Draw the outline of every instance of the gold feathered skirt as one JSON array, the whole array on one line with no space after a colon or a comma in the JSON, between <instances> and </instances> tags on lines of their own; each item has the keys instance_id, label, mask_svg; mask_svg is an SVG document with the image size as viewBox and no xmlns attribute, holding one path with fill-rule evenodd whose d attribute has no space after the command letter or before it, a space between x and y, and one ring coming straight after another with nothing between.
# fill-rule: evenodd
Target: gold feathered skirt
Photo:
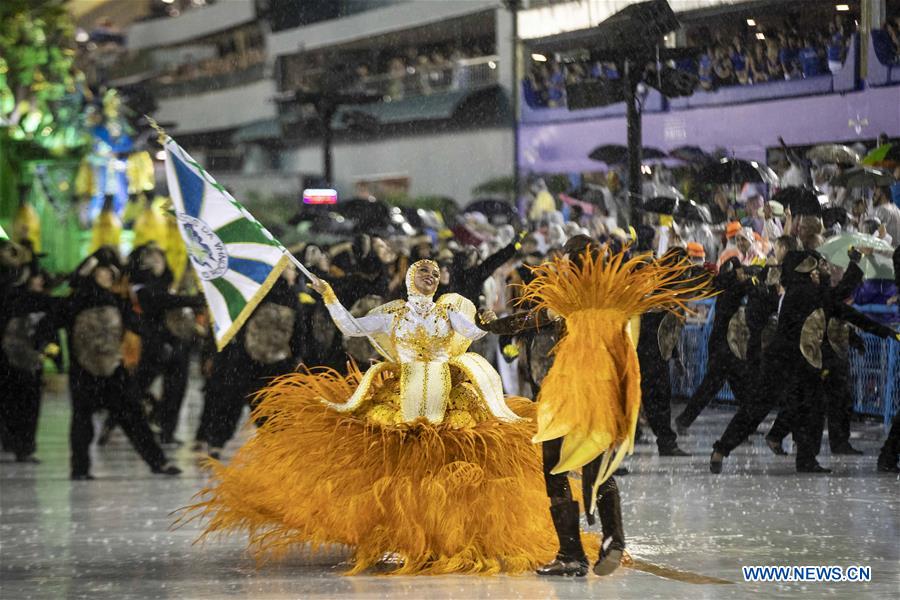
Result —
<instances>
[{"instance_id":1,"label":"gold feathered skirt","mask_svg":"<svg viewBox=\"0 0 900 600\"><path fill-rule=\"evenodd\" d=\"M430 423L423 419L407 424L383 424L360 413L340 413L324 406L322 401L345 402L359 383L360 373L354 368L346 378L333 371L298 372L283 376L262 391L252 418L265 422L227 465L212 461L212 482L199 494L200 502L186 509L188 517L202 517L206 523L203 537L219 532L247 532L251 550L259 557L277 557L300 545L316 550L332 544L344 544L352 550L352 566L348 574L358 574L376 565L388 554L393 554L402 564L390 574L522 573L554 558L558 545L548 508L539 447L530 441L536 430L532 419L511 423L488 419L467 427ZM509 406L521 416L533 417L534 407L529 400L512 398ZM594 554L599 546L595 535L585 535L586 550ZM383 387L392 384L390 373L379 382Z\"/></svg>"}]
</instances>

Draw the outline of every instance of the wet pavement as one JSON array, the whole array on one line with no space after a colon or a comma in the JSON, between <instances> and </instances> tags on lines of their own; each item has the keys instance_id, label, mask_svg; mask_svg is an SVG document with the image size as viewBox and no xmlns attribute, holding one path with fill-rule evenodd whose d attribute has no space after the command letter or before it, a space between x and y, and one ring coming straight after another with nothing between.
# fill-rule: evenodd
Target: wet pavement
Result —
<instances>
[{"instance_id":1,"label":"wet pavement","mask_svg":"<svg viewBox=\"0 0 900 600\"><path fill-rule=\"evenodd\" d=\"M835 467L832 475L795 475L792 457L772 456L759 434L731 455L721 476L710 475L707 466L710 448L733 409L713 406L679 443L695 455L688 458L659 458L654 445L640 444L627 463L633 473L619 479L629 551L647 570L624 568L607 579L549 580L533 576L341 577L342 549L312 557L301 549L281 563L258 565L245 553L245 540L238 536L194 544L200 527L197 522L172 530L173 511L185 505L204 484L205 473L187 445L170 453L185 472L175 479L151 474L119 432L105 448L93 448L95 482L68 481L68 397L57 381L57 391L46 393L39 431L39 465L16 464L6 455L0 465L0 599L144 598L340 598L348 596L406 598L711 598L900 598L900 483L896 476L875 473L875 456L885 433L879 422L854 423L854 444L867 453L862 457L830 457L825 442L820 461ZM740 567L756 565L870 565L871 583L744 583ZM200 412L199 382L193 378L178 437L190 441ZM689 583L699 575L734 583ZM228 446L226 457L235 451L239 440Z\"/></svg>"}]
</instances>

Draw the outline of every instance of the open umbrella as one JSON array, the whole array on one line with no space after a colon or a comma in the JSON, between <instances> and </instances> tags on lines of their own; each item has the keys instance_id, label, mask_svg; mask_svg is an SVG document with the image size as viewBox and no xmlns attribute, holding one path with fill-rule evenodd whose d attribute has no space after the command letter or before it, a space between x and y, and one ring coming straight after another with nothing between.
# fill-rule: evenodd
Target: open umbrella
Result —
<instances>
[{"instance_id":1,"label":"open umbrella","mask_svg":"<svg viewBox=\"0 0 900 600\"><path fill-rule=\"evenodd\" d=\"M878 186L889 185L893 183L894 179L890 173L886 170L867 166L861 166L855 168L849 169L838 175L832 179L831 184L835 186L850 188L873 188Z\"/></svg>"},{"instance_id":2,"label":"open umbrella","mask_svg":"<svg viewBox=\"0 0 900 600\"><path fill-rule=\"evenodd\" d=\"M679 202L675 212L675 217L681 220L703 223L712 223L712 219L709 207L703 205L691 200L683 200Z\"/></svg>"},{"instance_id":3,"label":"open umbrella","mask_svg":"<svg viewBox=\"0 0 900 600\"><path fill-rule=\"evenodd\" d=\"M710 161L713 158L698 146L687 145L675 148L668 153L670 157L690 163L705 163Z\"/></svg>"},{"instance_id":4,"label":"open umbrella","mask_svg":"<svg viewBox=\"0 0 900 600\"><path fill-rule=\"evenodd\" d=\"M860 156L856 151L845 145L837 144L821 144L814 147L807 152L807 158L822 163L836 164L842 166L852 167L858 165L860 161Z\"/></svg>"},{"instance_id":5,"label":"open umbrella","mask_svg":"<svg viewBox=\"0 0 900 600\"><path fill-rule=\"evenodd\" d=\"M596 147L590 153L588 158L611 165L616 164L622 164L628 162L628 147L616 144L608 144ZM666 153L656 148L650 147L642 147L642 160L655 160L669 158Z\"/></svg>"},{"instance_id":6,"label":"open umbrella","mask_svg":"<svg viewBox=\"0 0 900 600\"><path fill-rule=\"evenodd\" d=\"M772 200L781 204L795 216L804 215L822 216L822 208L817 196L811 189L804 187L789 186L778 191L772 198Z\"/></svg>"},{"instance_id":7,"label":"open umbrella","mask_svg":"<svg viewBox=\"0 0 900 600\"><path fill-rule=\"evenodd\" d=\"M722 158L717 161L707 165L698 173L698 179L703 182L717 184L763 183L769 185L778 185L778 175L769 167L756 161L732 158Z\"/></svg>"},{"instance_id":8,"label":"open umbrella","mask_svg":"<svg viewBox=\"0 0 900 600\"><path fill-rule=\"evenodd\" d=\"M491 223L496 224L506 223L511 224L518 223L519 219L514 206L509 202L505 200L490 198L475 199L465 207L462 212L467 213L477 212L485 215Z\"/></svg>"},{"instance_id":9,"label":"open umbrella","mask_svg":"<svg viewBox=\"0 0 900 600\"><path fill-rule=\"evenodd\" d=\"M869 248L889 254L885 255L877 252L870 255L864 255L859 264L865 279L893 279L894 272L890 255L894 249L883 240L874 236L860 233L843 233L828 239L822 246L818 248L818 252L828 261L840 267L845 268L849 265L848 249L852 246L858 248Z\"/></svg>"},{"instance_id":10,"label":"open umbrella","mask_svg":"<svg viewBox=\"0 0 900 600\"><path fill-rule=\"evenodd\" d=\"M900 142L896 143L888 143L880 145L867 154L862 160L862 164L870 166L885 166L888 164L900 163Z\"/></svg>"},{"instance_id":11,"label":"open umbrella","mask_svg":"<svg viewBox=\"0 0 900 600\"><path fill-rule=\"evenodd\" d=\"M708 208L691 200L679 199L661 196L645 199L641 207L644 211L667 215L671 215L680 220L685 221L690 221L702 223L712 223L711 215Z\"/></svg>"}]
</instances>

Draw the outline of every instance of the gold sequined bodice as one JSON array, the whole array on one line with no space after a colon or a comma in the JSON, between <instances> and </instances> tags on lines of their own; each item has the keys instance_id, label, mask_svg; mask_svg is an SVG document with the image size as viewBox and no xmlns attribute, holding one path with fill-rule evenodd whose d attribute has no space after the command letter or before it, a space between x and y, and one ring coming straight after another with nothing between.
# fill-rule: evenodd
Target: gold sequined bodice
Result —
<instances>
[{"instance_id":1,"label":"gold sequined bodice","mask_svg":"<svg viewBox=\"0 0 900 600\"><path fill-rule=\"evenodd\" d=\"M446 362L450 358L449 353L453 332L449 319L447 305L433 304L427 311L416 311L405 305L395 310L391 337L399 356L400 362Z\"/></svg>"}]
</instances>

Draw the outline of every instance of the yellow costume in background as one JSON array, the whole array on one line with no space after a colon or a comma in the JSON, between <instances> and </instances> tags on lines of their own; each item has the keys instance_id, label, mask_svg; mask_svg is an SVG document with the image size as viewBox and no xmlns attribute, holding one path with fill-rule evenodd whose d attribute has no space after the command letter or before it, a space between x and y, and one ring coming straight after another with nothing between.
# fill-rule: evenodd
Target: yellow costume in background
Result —
<instances>
[{"instance_id":1,"label":"yellow costume in background","mask_svg":"<svg viewBox=\"0 0 900 600\"><path fill-rule=\"evenodd\" d=\"M381 346L386 360L373 366L363 375L354 368L347 377L326 369L283 375L262 392L252 418L266 420L228 465L213 463L214 481L190 512L208 519L205 534L224 531L248 531L253 551L278 555L297 545L345 544L353 550L353 574L378 564L387 555L395 555L403 564L391 574L419 574L525 572L552 558L558 545L548 513L539 449L533 445L533 404L524 398L503 399L499 375L482 357L465 352L471 342L485 334L473 322L475 307L463 297L451 293L434 301L414 287L415 263L406 275L409 300L389 303L354 321L328 288L323 295L330 314L345 336L369 335ZM597 548L597 540L592 536L585 542Z\"/></svg>"}]
</instances>

